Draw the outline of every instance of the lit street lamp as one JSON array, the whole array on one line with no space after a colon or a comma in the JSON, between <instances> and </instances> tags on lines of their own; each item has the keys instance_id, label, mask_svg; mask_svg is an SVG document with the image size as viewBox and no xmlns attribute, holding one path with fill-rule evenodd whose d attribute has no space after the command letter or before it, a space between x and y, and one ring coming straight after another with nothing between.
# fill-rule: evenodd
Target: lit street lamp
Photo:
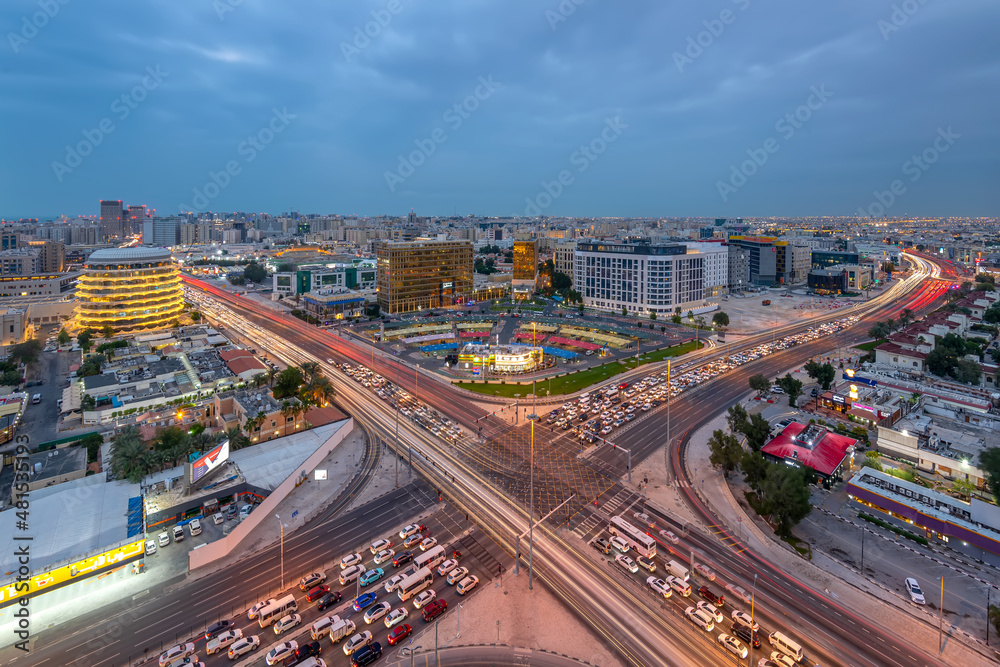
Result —
<instances>
[{"instance_id":1,"label":"lit street lamp","mask_svg":"<svg viewBox=\"0 0 1000 667\"><path fill-rule=\"evenodd\" d=\"M280 531L280 570L281 572L280 577L281 585L281 589L284 590L284 581L283 577L284 573L283 560L283 531L284 525L279 514L274 514L279 521Z\"/></svg>"}]
</instances>

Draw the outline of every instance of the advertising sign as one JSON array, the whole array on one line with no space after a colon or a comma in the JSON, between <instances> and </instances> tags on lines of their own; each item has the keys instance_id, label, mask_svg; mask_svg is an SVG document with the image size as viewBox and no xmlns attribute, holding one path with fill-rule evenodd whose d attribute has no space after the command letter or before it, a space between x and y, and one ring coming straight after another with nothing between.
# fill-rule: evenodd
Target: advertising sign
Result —
<instances>
[{"instance_id":1,"label":"advertising sign","mask_svg":"<svg viewBox=\"0 0 1000 667\"><path fill-rule=\"evenodd\" d=\"M199 458L192 463L191 483L193 484L203 477L208 473L217 468L229 458L229 442L228 439L214 449Z\"/></svg>"}]
</instances>

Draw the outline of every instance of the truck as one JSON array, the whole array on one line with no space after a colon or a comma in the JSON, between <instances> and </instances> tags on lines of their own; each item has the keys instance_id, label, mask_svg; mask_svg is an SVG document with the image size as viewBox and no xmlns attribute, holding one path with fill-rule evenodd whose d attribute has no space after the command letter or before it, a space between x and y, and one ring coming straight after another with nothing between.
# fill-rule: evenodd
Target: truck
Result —
<instances>
[{"instance_id":1,"label":"truck","mask_svg":"<svg viewBox=\"0 0 1000 667\"><path fill-rule=\"evenodd\" d=\"M765 299L763 300L762 301L762 305L767 306L771 305L771 300L769 299Z\"/></svg>"}]
</instances>

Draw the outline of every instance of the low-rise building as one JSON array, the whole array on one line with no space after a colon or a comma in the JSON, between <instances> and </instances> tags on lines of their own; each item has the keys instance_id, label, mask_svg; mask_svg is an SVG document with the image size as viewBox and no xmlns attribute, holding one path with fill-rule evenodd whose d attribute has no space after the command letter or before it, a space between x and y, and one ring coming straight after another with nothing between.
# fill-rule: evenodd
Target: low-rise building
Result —
<instances>
[{"instance_id":1,"label":"low-rise building","mask_svg":"<svg viewBox=\"0 0 1000 667\"><path fill-rule=\"evenodd\" d=\"M825 426L792 422L762 448L761 452L768 460L806 468L816 473L826 484L840 480L851 470L857 440L831 432Z\"/></svg>"},{"instance_id":2,"label":"low-rise building","mask_svg":"<svg viewBox=\"0 0 1000 667\"><path fill-rule=\"evenodd\" d=\"M307 313L321 322L362 316L365 312L366 300L364 296L349 290L340 290L327 293L309 293L302 297L302 302L304 309Z\"/></svg>"}]
</instances>

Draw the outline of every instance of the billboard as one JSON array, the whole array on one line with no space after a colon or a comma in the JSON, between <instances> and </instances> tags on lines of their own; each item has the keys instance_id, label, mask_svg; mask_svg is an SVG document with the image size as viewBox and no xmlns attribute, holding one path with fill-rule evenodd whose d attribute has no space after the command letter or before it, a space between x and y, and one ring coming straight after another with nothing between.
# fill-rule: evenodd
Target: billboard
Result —
<instances>
[{"instance_id":1,"label":"billboard","mask_svg":"<svg viewBox=\"0 0 1000 667\"><path fill-rule=\"evenodd\" d=\"M192 464L191 471L191 484L193 484L210 472L216 469L229 458L229 440L227 439L217 447L195 460Z\"/></svg>"}]
</instances>

